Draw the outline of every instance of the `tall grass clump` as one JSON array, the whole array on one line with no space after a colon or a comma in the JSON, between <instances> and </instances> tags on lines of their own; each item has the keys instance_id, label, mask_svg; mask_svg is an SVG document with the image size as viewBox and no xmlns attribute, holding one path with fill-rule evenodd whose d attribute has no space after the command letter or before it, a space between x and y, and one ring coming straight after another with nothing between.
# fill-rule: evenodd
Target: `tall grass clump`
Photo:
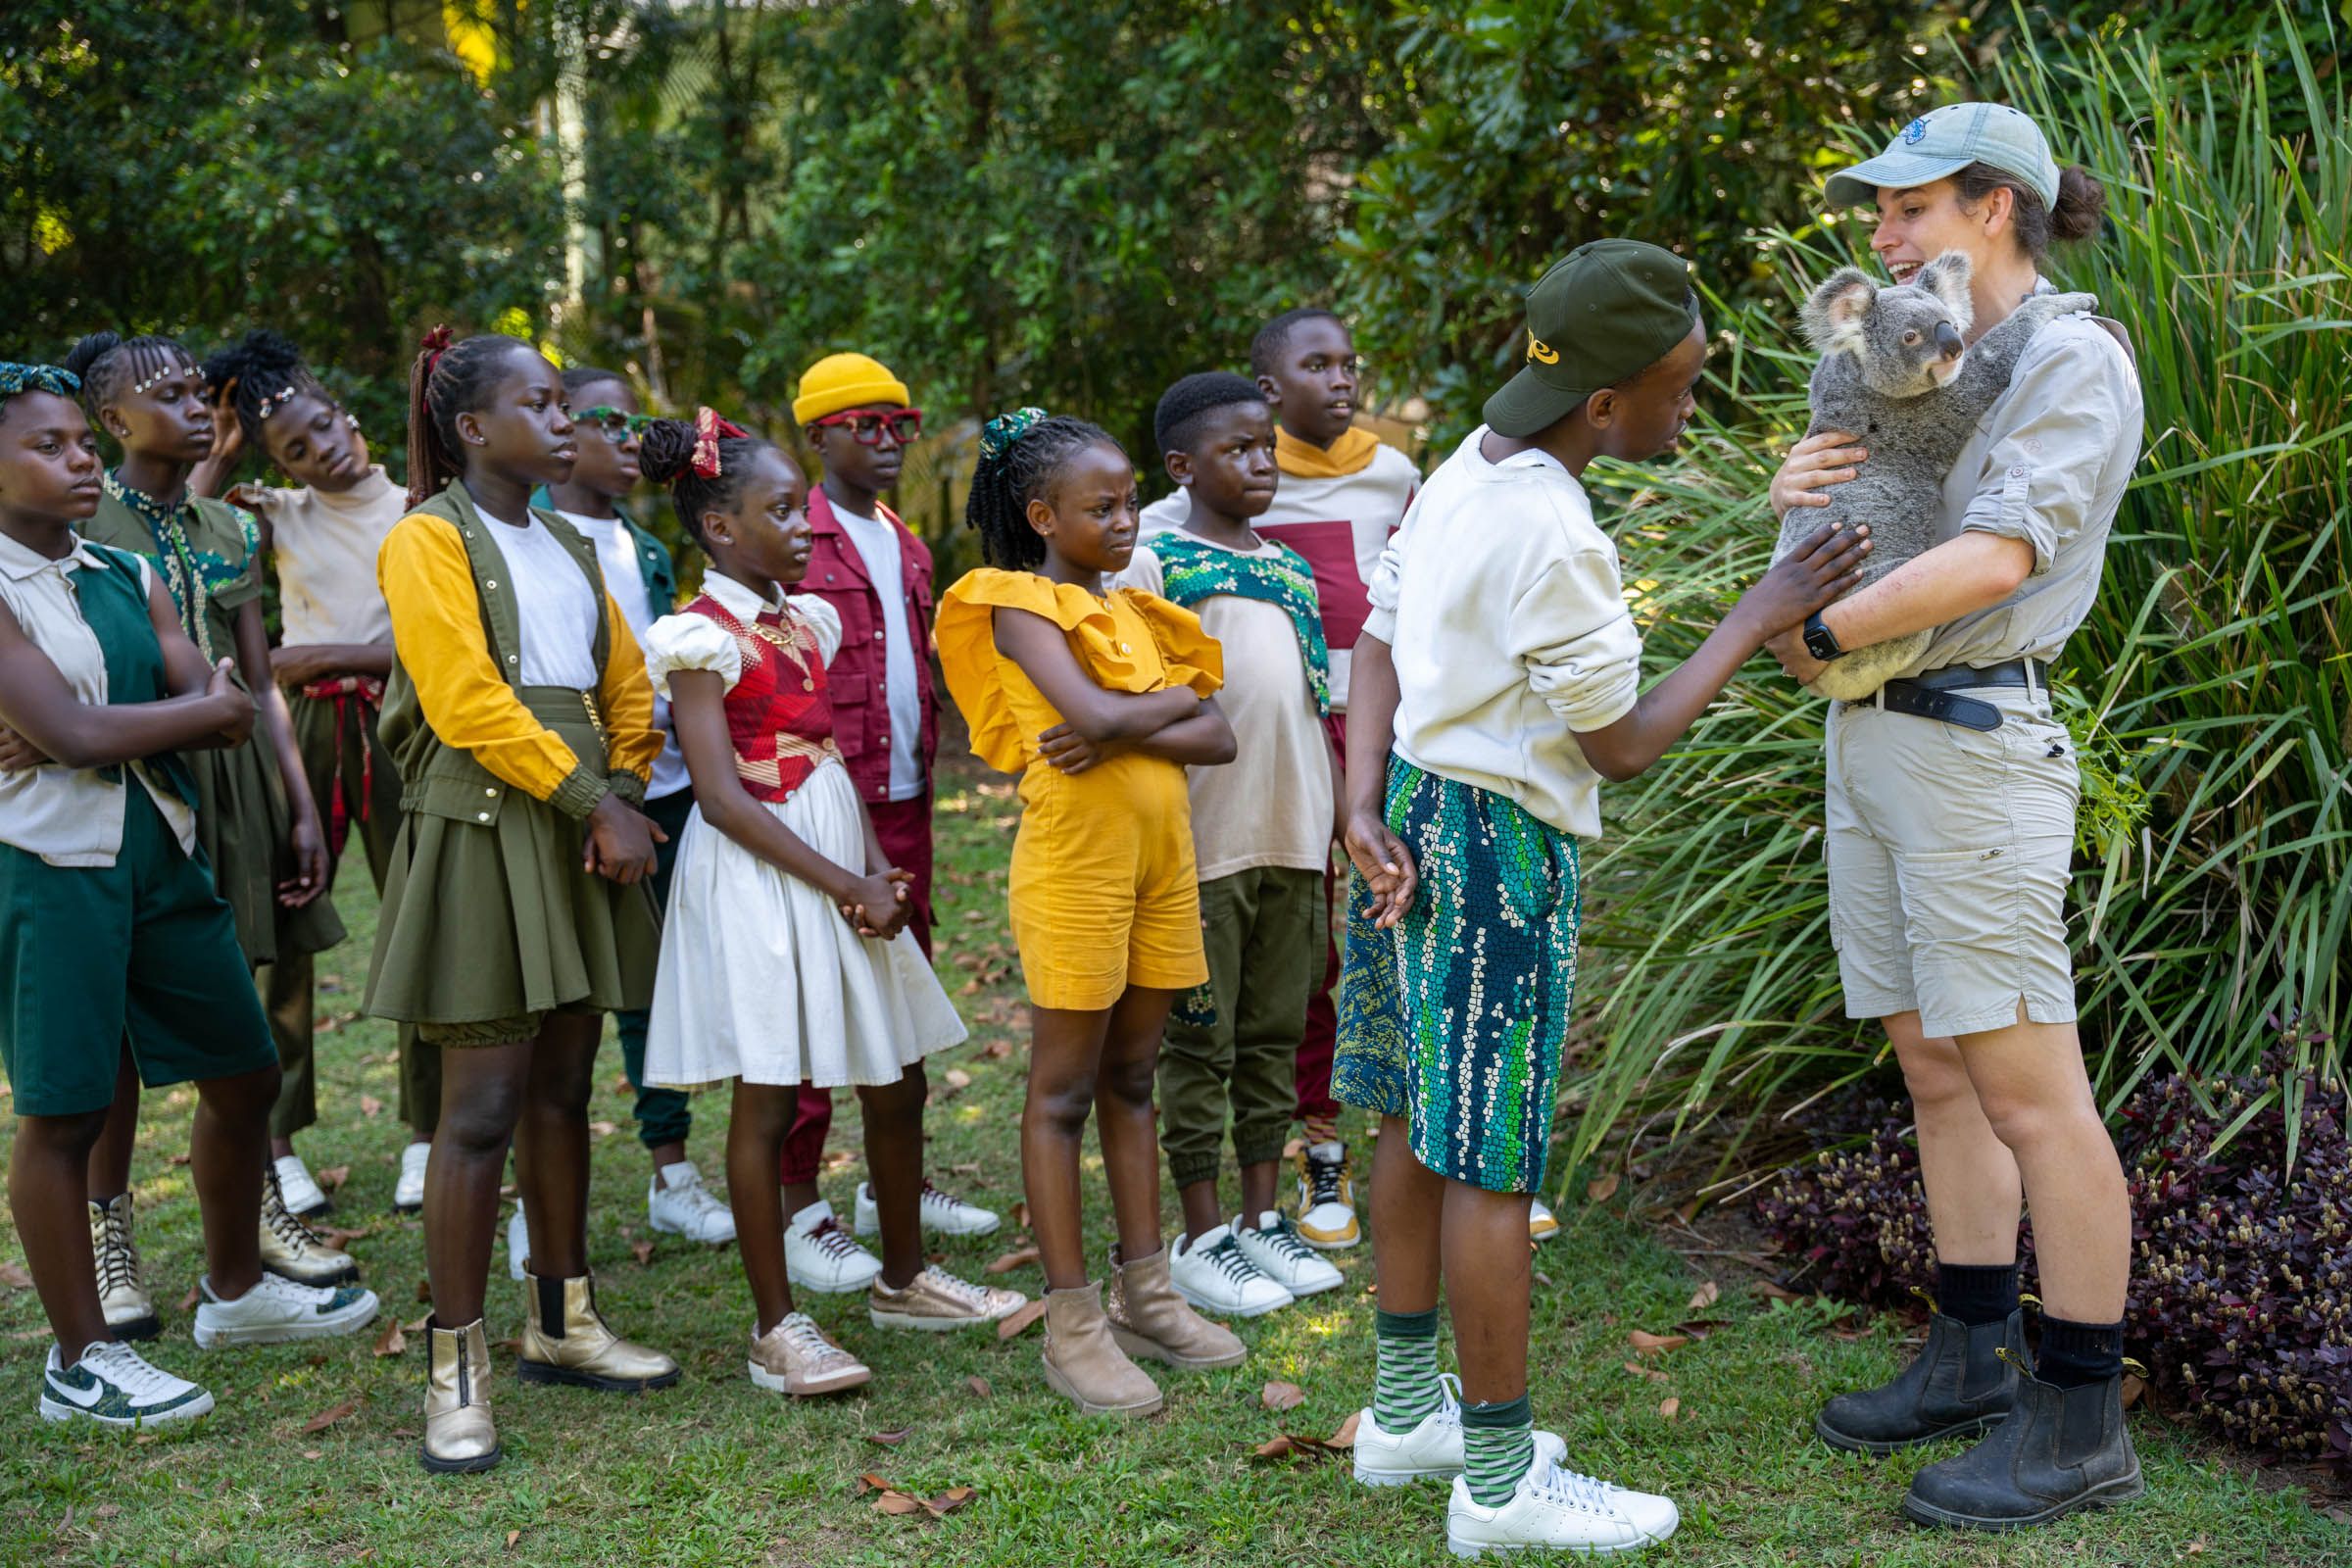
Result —
<instances>
[{"instance_id":1,"label":"tall grass clump","mask_svg":"<svg viewBox=\"0 0 2352 1568\"><path fill-rule=\"evenodd\" d=\"M2061 710L2080 743L2086 782L2070 916L2085 1048L2102 1102L2111 1110L2148 1074L2250 1074L2273 1045L2289 1052L2278 1094L2341 1073L2342 1027L2352 1001L2352 131L2339 78L2322 79L2293 40L2293 74L2241 57L2189 75L2109 43L2009 51L1979 90L2025 108L2110 190L2110 232L2052 260L2059 286L2091 290L2131 334L2146 400L2143 456L2109 547L2102 590L2058 669ZM1712 1124L1739 1137L1885 1066L1882 1034L1844 1020L1828 930L1822 832L1824 705L1756 665L1618 808L1588 878L1595 1047L1569 1087L1578 1157L1629 1130ZM1594 472L1625 523L1618 538L1655 666L1678 663L1767 561L1777 528L1764 496L1773 466L1804 425L1808 358L1794 336L1794 299L1867 242L1863 224L1828 222L1766 242L1790 303L1731 318L1714 365L1709 422L1673 469ZM2276 80L2292 82L2286 113L2271 101Z\"/></svg>"}]
</instances>

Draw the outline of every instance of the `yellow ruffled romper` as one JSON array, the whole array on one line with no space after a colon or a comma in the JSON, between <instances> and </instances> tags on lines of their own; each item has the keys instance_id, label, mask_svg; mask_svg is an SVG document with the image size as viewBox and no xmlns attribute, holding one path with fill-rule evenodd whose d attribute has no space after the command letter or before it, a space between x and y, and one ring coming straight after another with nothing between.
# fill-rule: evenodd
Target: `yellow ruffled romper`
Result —
<instances>
[{"instance_id":1,"label":"yellow ruffled romper","mask_svg":"<svg viewBox=\"0 0 2352 1568\"><path fill-rule=\"evenodd\" d=\"M1060 625L1081 666L1105 690L1141 694L1183 684L1205 699L1222 686L1222 650L1191 612L1140 589L1113 589L1103 598L1033 573L981 567L960 578L941 599L935 629L945 678L971 730L974 755L1001 771L1018 773L1024 812L1012 854L1009 880L1011 922L1032 1004L1086 1011L1109 1007L1130 985L1182 991L1207 980L1184 766L1132 751L1073 776L1039 759L1038 738L1062 718L1018 665L996 649L992 614L998 607L1028 611Z\"/></svg>"}]
</instances>

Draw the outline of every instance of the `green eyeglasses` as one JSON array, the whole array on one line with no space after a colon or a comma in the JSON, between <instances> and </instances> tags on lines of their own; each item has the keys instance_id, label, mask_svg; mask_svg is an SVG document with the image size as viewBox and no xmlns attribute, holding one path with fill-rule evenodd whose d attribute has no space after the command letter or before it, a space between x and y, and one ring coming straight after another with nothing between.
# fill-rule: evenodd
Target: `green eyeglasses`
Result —
<instances>
[{"instance_id":1,"label":"green eyeglasses","mask_svg":"<svg viewBox=\"0 0 2352 1568\"><path fill-rule=\"evenodd\" d=\"M575 424L587 423L596 425L609 444L619 445L633 434L639 434L654 421L655 416L642 414L629 414L610 406L600 405L573 412L572 417Z\"/></svg>"}]
</instances>

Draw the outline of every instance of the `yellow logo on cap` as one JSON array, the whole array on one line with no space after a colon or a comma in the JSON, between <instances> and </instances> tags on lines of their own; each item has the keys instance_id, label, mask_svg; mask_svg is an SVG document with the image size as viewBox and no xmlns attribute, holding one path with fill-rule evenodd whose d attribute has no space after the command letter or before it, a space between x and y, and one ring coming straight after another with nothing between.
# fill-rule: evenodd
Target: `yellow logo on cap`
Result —
<instances>
[{"instance_id":1,"label":"yellow logo on cap","mask_svg":"<svg viewBox=\"0 0 2352 1568\"><path fill-rule=\"evenodd\" d=\"M1559 356L1557 352L1533 334L1531 329L1529 335L1529 345L1527 351L1527 360L1552 366L1558 362Z\"/></svg>"}]
</instances>

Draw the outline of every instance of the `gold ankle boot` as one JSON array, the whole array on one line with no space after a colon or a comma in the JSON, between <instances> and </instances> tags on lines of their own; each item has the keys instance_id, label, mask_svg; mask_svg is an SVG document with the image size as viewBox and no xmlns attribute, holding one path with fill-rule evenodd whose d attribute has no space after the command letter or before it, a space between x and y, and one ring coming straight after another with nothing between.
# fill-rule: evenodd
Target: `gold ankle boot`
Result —
<instances>
[{"instance_id":1,"label":"gold ankle boot","mask_svg":"<svg viewBox=\"0 0 2352 1568\"><path fill-rule=\"evenodd\" d=\"M518 1375L524 1381L573 1384L610 1392L634 1393L676 1383L680 1367L670 1356L618 1338L603 1320L595 1302L592 1275L564 1279L524 1275L527 1322L519 1343Z\"/></svg>"},{"instance_id":2,"label":"gold ankle boot","mask_svg":"<svg viewBox=\"0 0 2352 1568\"><path fill-rule=\"evenodd\" d=\"M427 1393L420 1457L426 1471L440 1473L487 1471L501 1460L501 1450L488 1397L490 1366L482 1319L454 1330L439 1326L437 1319L427 1319Z\"/></svg>"}]
</instances>

